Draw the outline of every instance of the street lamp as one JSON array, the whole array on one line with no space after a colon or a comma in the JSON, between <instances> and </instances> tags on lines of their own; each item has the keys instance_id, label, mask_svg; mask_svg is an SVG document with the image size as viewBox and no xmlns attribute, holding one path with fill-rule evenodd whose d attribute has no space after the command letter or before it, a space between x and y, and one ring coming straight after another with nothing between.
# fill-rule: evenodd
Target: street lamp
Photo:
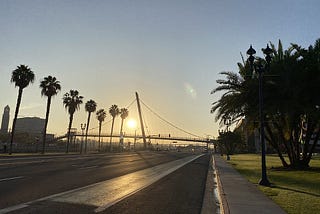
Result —
<instances>
[{"instance_id":1,"label":"street lamp","mask_svg":"<svg viewBox=\"0 0 320 214\"><path fill-rule=\"evenodd\" d=\"M229 116L224 115L223 118L223 122L225 126L226 124L226 132L230 131L229 130L229 127L231 123L231 117Z\"/></svg>"},{"instance_id":2,"label":"street lamp","mask_svg":"<svg viewBox=\"0 0 320 214\"><path fill-rule=\"evenodd\" d=\"M268 186L270 186L270 183L267 177L266 168L265 140L264 125L263 104L263 89L262 85L263 75L264 72L269 69L269 67L271 60L272 49L270 49L268 45L265 49L261 49L265 55L265 59L267 63L264 66L260 63L255 63L254 61L255 59L254 54L257 52L252 48L251 44L250 47L247 51L247 55L249 55L248 59L250 64L251 72L255 71L258 73L259 83L259 106L260 128L260 132L261 154L261 180L259 181L259 185Z\"/></svg>"},{"instance_id":3,"label":"street lamp","mask_svg":"<svg viewBox=\"0 0 320 214\"><path fill-rule=\"evenodd\" d=\"M228 115L224 115L223 118L223 122L226 127L225 136L228 136L229 131L229 127L231 124L231 117ZM227 160L230 160L230 155L228 150L226 150Z\"/></svg>"},{"instance_id":4,"label":"street lamp","mask_svg":"<svg viewBox=\"0 0 320 214\"><path fill-rule=\"evenodd\" d=\"M82 154L83 147L84 135L84 131L86 128L86 124L85 123L83 124L81 123L82 137L81 141L80 154Z\"/></svg>"}]
</instances>

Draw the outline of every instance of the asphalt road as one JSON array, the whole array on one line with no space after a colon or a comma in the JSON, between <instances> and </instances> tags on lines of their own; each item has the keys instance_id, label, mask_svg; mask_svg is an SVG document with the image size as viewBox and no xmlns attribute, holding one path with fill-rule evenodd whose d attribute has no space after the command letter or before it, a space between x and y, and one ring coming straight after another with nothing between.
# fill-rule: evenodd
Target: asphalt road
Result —
<instances>
[{"instance_id":1,"label":"asphalt road","mask_svg":"<svg viewBox=\"0 0 320 214\"><path fill-rule=\"evenodd\" d=\"M146 188L110 207L101 213L108 214L197 214L201 213L203 198L206 182L206 178L210 156L208 154L201 157L182 167L176 171L156 182ZM217 213L214 209L211 213Z\"/></svg>"},{"instance_id":2,"label":"asphalt road","mask_svg":"<svg viewBox=\"0 0 320 214\"><path fill-rule=\"evenodd\" d=\"M181 153L159 152L140 152L142 153L90 155L82 156L77 155L55 156L0 158L0 210L9 207L31 201L48 196L90 185L95 183L104 181L141 170L153 167L157 165L170 162L189 156L190 154ZM82 205L68 204L68 207L61 206L60 202L51 202L45 204L46 209L50 209L54 213L72 213L67 210L78 210L84 213L92 212L93 207ZM34 213L31 208L27 213ZM41 207L41 201L36 205ZM203 187L197 187L202 191ZM201 170L205 172L206 168ZM200 184L203 186L203 180ZM111 213L120 213L117 211Z\"/></svg>"}]
</instances>

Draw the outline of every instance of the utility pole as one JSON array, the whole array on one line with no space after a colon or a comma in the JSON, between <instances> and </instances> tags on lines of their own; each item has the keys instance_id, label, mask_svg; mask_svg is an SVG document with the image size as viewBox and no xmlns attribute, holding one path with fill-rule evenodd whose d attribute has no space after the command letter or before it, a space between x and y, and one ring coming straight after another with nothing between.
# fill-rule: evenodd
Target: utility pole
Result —
<instances>
[{"instance_id":1,"label":"utility pole","mask_svg":"<svg viewBox=\"0 0 320 214\"><path fill-rule=\"evenodd\" d=\"M137 92L135 93L136 95L137 105L138 109L140 122L142 134L144 146L144 150L145 149L147 148L146 138L145 134L143 121L142 116L140 102L139 97Z\"/></svg>"}]
</instances>

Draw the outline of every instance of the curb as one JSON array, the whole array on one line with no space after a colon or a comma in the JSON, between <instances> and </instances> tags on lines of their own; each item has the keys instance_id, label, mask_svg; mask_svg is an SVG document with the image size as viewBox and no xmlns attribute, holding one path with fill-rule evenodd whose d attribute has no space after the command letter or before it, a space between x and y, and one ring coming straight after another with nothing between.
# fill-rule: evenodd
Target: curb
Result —
<instances>
[{"instance_id":1,"label":"curb","mask_svg":"<svg viewBox=\"0 0 320 214\"><path fill-rule=\"evenodd\" d=\"M217 183L217 188L218 194L220 205L220 213L223 214L230 214L230 211L228 203L225 192L224 191L223 186L220 179L219 174L219 170L216 166L215 162L215 158L213 154L212 156L212 160L213 166L215 170L216 179Z\"/></svg>"},{"instance_id":2,"label":"curb","mask_svg":"<svg viewBox=\"0 0 320 214\"><path fill-rule=\"evenodd\" d=\"M210 159L207 174L205 189L201 211L201 214L212 214L214 210L215 211L217 211L214 213L223 213L221 212L220 203L220 199L217 187L216 175L214 165L214 159L212 154L210 157Z\"/></svg>"}]
</instances>

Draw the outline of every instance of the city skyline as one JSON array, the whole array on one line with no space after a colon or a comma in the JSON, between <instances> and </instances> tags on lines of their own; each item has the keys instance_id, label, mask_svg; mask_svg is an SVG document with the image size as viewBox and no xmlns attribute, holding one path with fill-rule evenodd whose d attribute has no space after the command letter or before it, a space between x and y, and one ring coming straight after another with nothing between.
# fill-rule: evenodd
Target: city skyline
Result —
<instances>
[{"instance_id":1,"label":"city skyline","mask_svg":"<svg viewBox=\"0 0 320 214\"><path fill-rule=\"evenodd\" d=\"M7 105L11 107L9 128L11 128L18 90L10 83L11 73L19 64L27 64L34 72L36 77L35 82L24 90L19 116L44 118L45 114L46 99L40 95L39 82L48 75L54 76L61 82L62 90L53 100L48 127L48 133L58 134L67 133L68 115L62 104L63 94L74 88L84 97L84 103L92 98L98 103L97 109L103 108L107 111L112 104L117 104L120 108L128 106L134 99L134 92L138 92L142 100L155 111L174 124L190 132L201 136L210 135L217 136L218 124L210 113L211 103L217 100L219 95L210 95L210 91L216 87L215 81L222 77L217 74L223 71L237 71L237 62L241 61L240 51L244 54L251 43L261 56L261 50L269 42L277 43L280 38L286 48L292 43L296 43L305 48L314 43L320 34L317 21L320 17L317 11L320 5L319 1L270 1L266 4L253 1L228 1L224 2L206 1L145 1L141 0L133 2L127 1L1 1L0 14L1 37L0 68L1 75L0 86L1 94L0 109ZM145 112L151 133L169 133L171 130L161 125L159 121L155 122L154 116ZM83 104L75 115L73 126L80 130L80 124L86 122L87 115ZM129 118L138 119L135 109L129 110ZM94 116L91 120L91 129L99 125ZM120 123L120 119L116 124L115 132ZM102 130L106 132L110 128L106 127ZM106 121L112 119L108 114Z\"/></svg>"}]
</instances>

